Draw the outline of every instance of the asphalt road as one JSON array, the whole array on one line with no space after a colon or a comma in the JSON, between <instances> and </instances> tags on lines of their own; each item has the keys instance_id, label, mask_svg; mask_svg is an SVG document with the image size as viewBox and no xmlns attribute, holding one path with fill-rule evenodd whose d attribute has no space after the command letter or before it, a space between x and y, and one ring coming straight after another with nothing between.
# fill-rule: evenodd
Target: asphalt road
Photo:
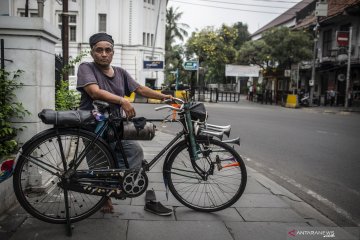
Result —
<instances>
[{"instance_id":1,"label":"asphalt road","mask_svg":"<svg viewBox=\"0 0 360 240\"><path fill-rule=\"evenodd\" d=\"M292 109L248 102L244 100L238 103L228 103L206 104L209 115L208 123L223 125L232 124L231 137L241 136L241 146L238 150L245 160L247 165L260 171L300 197L326 215L340 226L349 226L360 225L360 117L360 113L340 114L327 114L320 111L308 109ZM170 114L165 110L161 112L156 112L152 109L160 105L140 104L135 104L138 116L144 116L150 118L158 118ZM168 132L173 132L181 128L178 124L169 124L157 126Z\"/></svg>"}]
</instances>

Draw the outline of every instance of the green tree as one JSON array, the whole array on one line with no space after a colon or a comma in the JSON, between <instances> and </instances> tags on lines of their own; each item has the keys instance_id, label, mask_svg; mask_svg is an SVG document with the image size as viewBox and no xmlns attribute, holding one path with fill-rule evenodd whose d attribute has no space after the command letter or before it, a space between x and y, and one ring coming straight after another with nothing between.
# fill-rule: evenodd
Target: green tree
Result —
<instances>
[{"instance_id":1,"label":"green tree","mask_svg":"<svg viewBox=\"0 0 360 240\"><path fill-rule=\"evenodd\" d=\"M218 29L214 29L213 27L207 27L198 32L192 34L192 35L188 40L186 44L186 55L189 59L195 55L199 58L200 65L205 71L205 77L208 83L222 83L226 82L225 73L225 65L230 64L235 62L237 49L244 42L248 39L249 34L247 30L247 26L240 23L238 23L231 26L223 25Z\"/></svg>"},{"instance_id":2,"label":"green tree","mask_svg":"<svg viewBox=\"0 0 360 240\"><path fill-rule=\"evenodd\" d=\"M311 59L312 53L312 37L308 32L304 31L293 31L286 27L277 27L279 28L274 28L268 31L263 34L263 38L265 42L270 48L270 55L271 57L280 69L290 68L292 63L297 63L301 61Z\"/></svg>"},{"instance_id":3,"label":"green tree","mask_svg":"<svg viewBox=\"0 0 360 240\"><path fill-rule=\"evenodd\" d=\"M237 37L234 44L235 49L239 50L244 43L249 40L250 40L250 33L248 32L248 28L247 24L245 24L241 22L238 22L233 25L233 28L237 29Z\"/></svg>"},{"instance_id":4,"label":"green tree","mask_svg":"<svg viewBox=\"0 0 360 240\"><path fill-rule=\"evenodd\" d=\"M237 53L236 60L237 64L245 65L249 64L256 65L263 69L265 69L273 65L270 56L270 48L263 39L258 40L254 41L249 41L245 42Z\"/></svg>"},{"instance_id":5,"label":"green tree","mask_svg":"<svg viewBox=\"0 0 360 240\"><path fill-rule=\"evenodd\" d=\"M250 41L246 42L240 49L237 54L236 61L243 64L254 64L266 69L278 70L283 69L290 68L292 64L311 59L312 53L312 38L310 34L304 31L292 31L286 27L280 27L271 29L265 32L260 40Z\"/></svg>"}]
</instances>

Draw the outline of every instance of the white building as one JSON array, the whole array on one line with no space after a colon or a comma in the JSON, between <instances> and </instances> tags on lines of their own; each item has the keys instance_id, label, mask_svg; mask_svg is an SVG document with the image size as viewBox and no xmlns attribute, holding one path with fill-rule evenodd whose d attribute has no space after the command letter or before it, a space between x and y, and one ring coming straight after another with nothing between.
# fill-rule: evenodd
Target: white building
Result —
<instances>
[{"instance_id":1,"label":"white building","mask_svg":"<svg viewBox=\"0 0 360 240\"><path fill-rule=\"evenodd\" d=\"M115 53L112 65L124 67L133 77L137 81L141 84L156 87L160 87L164 80L163 68L164 64L165 46L165 34L166 10L167 0L68 0L69 18L69 57L77 57L83 51L89 51L90 49L88 42L90 36L95 33L100 32L106 32L113 37L115 44ZM44 7L44 18L52 24L61 28L62 0L45 0ZM0 4L1 8L0 15L19 16L25 16L25 0L2 0ZM29 17L38 17L38 4L36 0L29 0ZM60 38L55 51L55 53L62 55L62 49ZM71 83L75 83L77 67L70 74ZM153 67L144 68L145 64L150 60L157 61L157 64L149 64ZM91 56L89 55L81 61L92 61Z\"/></svg>"}]
</instances>

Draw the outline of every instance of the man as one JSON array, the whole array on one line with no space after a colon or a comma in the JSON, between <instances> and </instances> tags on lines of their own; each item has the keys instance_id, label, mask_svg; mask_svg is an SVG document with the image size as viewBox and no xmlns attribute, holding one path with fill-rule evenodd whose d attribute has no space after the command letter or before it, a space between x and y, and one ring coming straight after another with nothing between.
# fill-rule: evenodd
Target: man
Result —
<instances>
[{"instance_id":1,"label":"man","mask_svg":"<svg viewBox=\"0 0 360 240\"><path fill-rule=\"evenodd\" d=\"M136 116L136 112L134 108L128 100L123 97L129 95L133 92L149 98L165 100L173 97L170 95L164 95L138 83L131 77L127 71L119 67L110 66L114 55L114 42L111 35L104 33L96 33L90 37L89 41L91 49L91 55L94 62L83 62L79 67L77 77L77 88L81 93L80 109L85 110L89 110L93 109L92 104L93 100L102 100L112 104L111 109L112 115L121 116L123 110L127 118L132 118ZM130 168L140 168L144 158L141 146L135 141L127 141L123 140L122 143ZM110 197L101 210L106 213L110 213L114 211ZM116 155L120 166L124 166L121 153L117 152ZM111 146L115 151L115 143Z\"/></svg>"}]
</instances>

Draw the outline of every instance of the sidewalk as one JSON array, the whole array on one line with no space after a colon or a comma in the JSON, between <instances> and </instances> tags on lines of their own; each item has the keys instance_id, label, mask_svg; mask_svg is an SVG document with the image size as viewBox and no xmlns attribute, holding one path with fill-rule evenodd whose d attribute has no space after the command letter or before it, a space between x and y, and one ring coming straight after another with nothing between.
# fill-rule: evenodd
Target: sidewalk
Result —
<instances>
[{"instance_id":1,"label":"sidewalk","mask_svg":"<svg viewBox=\"0 0 360 240\"><path fill-rule=\"evenodd\" d=\"M138 198L122 200L114 200L115 214L103 214L98 212L86 220L74 224L72 239L80 240L87 239L118 240L122 239L131 240L159 240L163 239L182 240L230 240L287 239L289 230L299 227L307 227L336 226L335 224L293 194L261 174L247 167L248 175L248 181L245 192L238 202L231 207L222 211L214 213L202 213L194 211L183 206L169 193L169 202L165 196L165 189L162 177L162 160L159 161L148 175L150 180L149 189L153 188L156 192L156 196L163 204L173 208L174 214L167 217L158 216L144 211L144 194ZM28 239L45 240L50 239L54 240L69 239L66 235L65 226L45 223L28 215L19 205L0 217L0 240L19 240ZM143 146L146 159L151 159L167 143L172 139L171 135L158 131L154 140L140 142Z\"/></svg>"},{"instance_id":2,"label":"sidewalk","mask_svg":"<svg viewBox=\"0 0 360 240\"><path fill-rule=\"evenodd\" d=\"M344 114L344 115L352 113L360 113L360 106L354 106L346 108L343 106L328 106L330 105L325 106L321 105L321 106L301 107L295 108L298 110L302 110L310 112L322 113L327 114ZM255 104L257 105L266 107L267 106L276 106L283 107L283 106L279 104L277 105L273 103L274 104L267 104L259 102L254 101L250 101L246 99L246 95L241 95L239 103L244 104L248 104L250 105Z\"/></svg>"}]
</instances>

